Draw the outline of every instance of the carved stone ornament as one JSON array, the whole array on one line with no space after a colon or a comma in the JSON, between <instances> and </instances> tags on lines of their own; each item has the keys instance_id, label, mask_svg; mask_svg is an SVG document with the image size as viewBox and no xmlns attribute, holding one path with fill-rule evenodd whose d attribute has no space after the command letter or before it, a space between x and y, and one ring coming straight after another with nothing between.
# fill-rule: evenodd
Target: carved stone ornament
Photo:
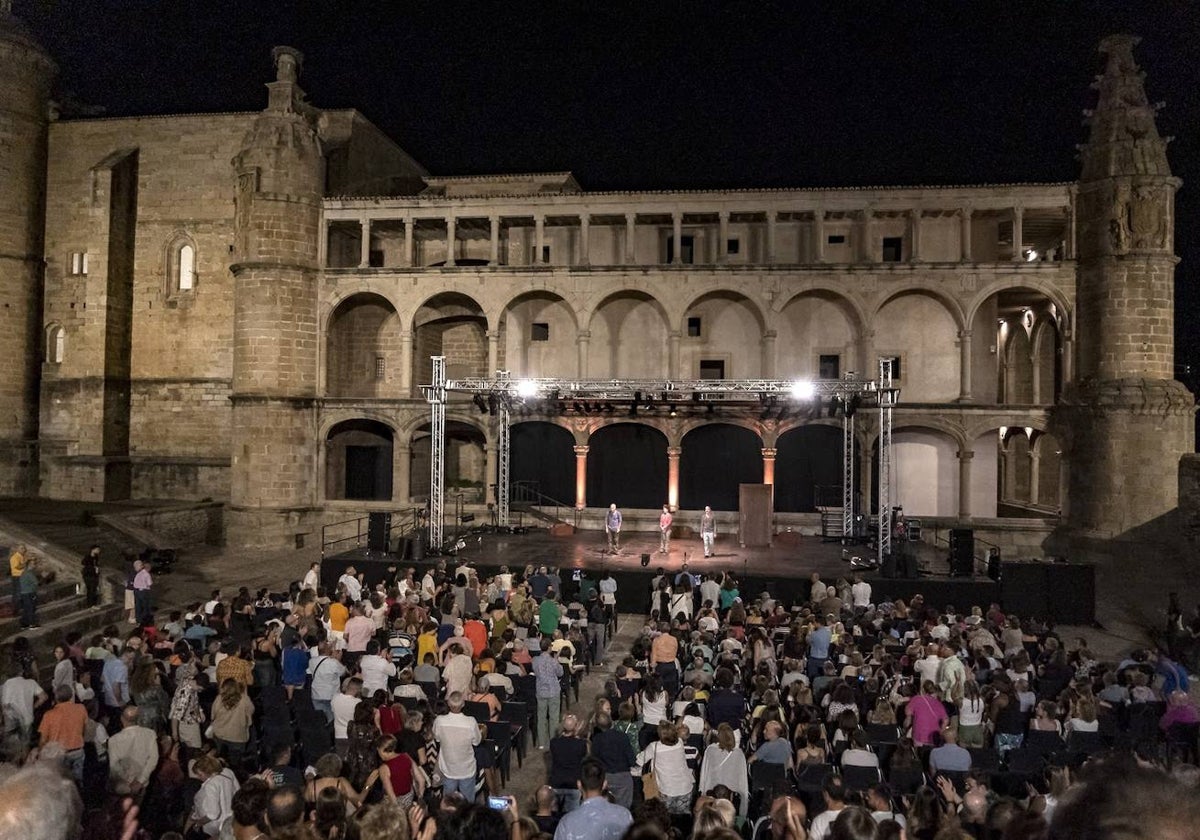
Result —
<instances>
[{"instance_id":1,"label":"carved stone ornament","mask_svg":"<svg viewBox=\"0 0 1200 840\"><path fill-rule=\"evenodd\" d=\"M1128 227L1132 238L1131 247L1135 249L1164 249L1168 247L1167 197L1161 188L1147 185L1134 187L1132 199L1128 205Z\"/></svg>"}]
</instances>

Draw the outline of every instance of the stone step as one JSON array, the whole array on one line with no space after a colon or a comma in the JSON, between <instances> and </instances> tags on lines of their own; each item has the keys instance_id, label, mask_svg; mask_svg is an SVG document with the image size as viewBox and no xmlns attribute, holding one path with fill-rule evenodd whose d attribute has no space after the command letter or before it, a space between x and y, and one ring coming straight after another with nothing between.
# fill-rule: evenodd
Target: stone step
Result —
<instances>
[{"instance_id":1,"label":"stone step","mask_svg":"<svg viewBox=\"0 0 1200 840\"><path fill-rule=\"evenodd\" d=\"M82 611L87 610L85 596L72 594L70 597L62 598L47 602L39 601L36 613L38 625L49 625L60 619ZM19 621L17 616L11 616L0 620L0 637L19 632Z\"/></svg>"},{"instance_id":2,"label":"stone step","mask_svg":"<svg viewBox=\"0 0 1200 840\"><path fill-rule=\"evenodd\" d=\"M121 604L102 605L94 610L82 606L82 597L78 608L64 615L45 620L39 616L41 623L37 629L20 631L20 635L30 640L39 663L44 666L53 661L52 650L70 632L80 632L85 643L94 635L110 625L115 625L122 631L130 628L124 621L124 610ZM0 655L6 662L10 657L11 640L17 635L17 624L13 621L11 630L0 625Z\"/></svg>"}]
</instances>

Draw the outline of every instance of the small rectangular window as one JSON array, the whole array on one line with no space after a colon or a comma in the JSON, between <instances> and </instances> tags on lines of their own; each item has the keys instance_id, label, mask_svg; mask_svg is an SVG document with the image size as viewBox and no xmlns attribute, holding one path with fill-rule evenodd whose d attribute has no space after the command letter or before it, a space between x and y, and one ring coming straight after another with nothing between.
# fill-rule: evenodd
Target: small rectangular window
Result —
<instances>
[{"instance_id":1,"label":"small rectangular window","mask_svg":"<svg viewBox=\"0 0 1200 840\"><path fill-rule=\"evenodd\" d=\"M376 381L384 381L386 374L386 361L384 356L375 356L375 377Z\"/></svg>"},{"instance_id":2,"label":"small rectangular window","mask_svg":"<svg viewBox=\"0 0 1200 840\"><path fill-rule=\"evenodd\" d=\"M740 240L737 238L728 238L726 245L726 250L728 255L735 255L740 253Z\"/></svg>"},{"instance_id":3,"label":"small rectangular window","mask_svg":"<svg viewBox=\"0 0 1200 840\"><path fill-rule=\"evenodd\" d=\"M687 319L687 336L697 338L701 337L702 331L702 320L700 316L689 316Z\"/></svg>"},{"instance_id":4,"label":"small rectangular window","mask_svg":"<svg viewBox=\"0 0 1200 840\"><path fill-rule=\"evenodd\" d=\"M88 272L88 255L86 251L83 252L73 252L71 255L71 274L77 276L85 276Z\"/></svg>"},{"instance_id":5,"label":"small rectangular window","mask_svg":"<svg viewBox=\"0 0 1200 840\"><path fill-rule=\"evenodd\" d=\"M830 234L827 238L827 244L836 245L845 244L846 240L846 236L843 234Z\"/></svg>"},{"instance_id":6,"label":"small rectangular window","mask_svg":"<svg viewBox=\"0 0 1200 840\"><path fill-rule=\"evenodd\" d=\"M680 262L684 264L694 264L694 237L690 235L683 235L681 238ZM666 261L672 264L675 260L675 254L674 249L675 245L673 236L667 237L667 250Z\"/></svg>"},{"instance_id":7,"label":"small rectangular window","mask_svg":"<svg viewBox=\"0 0 1200 840\"><path fill-rule=\"evenodd\" d=\"M882 358L889 358L891 362L891 375L893 380L900 380L902 377L901 356L897 355Z\"/></svg>"},{"instance_id":8,"label":"small rectangular window","mask_svg":"<svg viewBox=\"0 0 1200 840\"><path fill-rule=\"evenodd\" d=\"M902 261L903 246L903 237L882 237L882 262L898 262Z\"/></svg>"},{"instance_id":9,"label":"small rectangular window","mask_svg":"<svg viewBox=\"0 0 1200 840\"><path fill-rule=\"evenodd\" d=\"M385 263L385 252L382 250L377 250L373 249L369 251L368 267L384 267Z\"/></svg>"},{"instance_id":10,"label":"small rectangular window","mask_svg":"<svg viewBox=\"0 0 1200 840\"><path fill-rule=\"evenodd\" d=\"M551 245L542 245L541 259L540 262L544 264L549 264L551 256ZM534 244L532 253L536 262L537 256L537 246Z\"/></svg>"},{"instance_id":11,"label":"small rectangular window","mask_svg":"<svg viewBox=\"0 0 1200 840\"><path fill-rule=\"evenodd\" d=\"M531 341L540 342L549 341L550 336L549 323L535 322L531 326Z\"/></svg>"},{"instance_id":12,"label":"small rectangular window","mask_svg":"<svg viewBox=\"0 0 1200 840\"><path fill-rule=\"evenodd\" d=\"M840 379L840 355L836 354L821 354L818 358L818 375L820 379L828 379L826 380Z\"/></svg>"},{"instance_id":13,"label":"small rectangular window","mask_svg":"<svg viewBox=\"0 0 1200 840\"><path fill-rule=\"evenodd\" d=\"M725 364L724 360L701 359L699 365L699 373L701 379L714 379L719 380L725 378Z\"/></svg>"}]
</instances>

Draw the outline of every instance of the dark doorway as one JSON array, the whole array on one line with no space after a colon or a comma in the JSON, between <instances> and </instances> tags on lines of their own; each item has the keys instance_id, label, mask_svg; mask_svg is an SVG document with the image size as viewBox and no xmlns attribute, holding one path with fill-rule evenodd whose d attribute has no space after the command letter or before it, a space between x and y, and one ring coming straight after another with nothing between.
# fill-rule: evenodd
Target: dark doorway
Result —
<instances>
[{"instance_id":1,"label":"dark doorway","mask_svg":"<svg viewBox=\"0 0 1200 840\"><path fill-rule=\"evenodd\" d=\"M570 431L554 424L542 422L527 422L514 424L511 429L510 448L510 481L514 486L519 482L527 482L541 494L564 504L573 505L575 501L575 471L574 438Z\"/></svg>"},{"instance_id":2,"label":"dark doorway","mask_svg":"<svg viewBox=\"0 0 1200 840\"><path fill-rule=\"evenodd\" d=\"M612 502L621 507L657 509L667 502L668 476L666 435L651 427L634 423L620 423L600 428L590 436L587 460L587 499L590 507L606 507Z\"/></svg>"},{"instance_id":3,"label":"dark doorway","mask_svg":"<svg viewBox=\"0 0 1200 840\"><path fill-rule=\"evenodd\" d=\"M346 447L345 471L345 495L346 499L367 500L389 500L391 496L391 464L383 446L360 446L350 445Z\"/></svg>"},{"instance_id":4,"label":"dark doorway","mask_svg":"<svg viewBox=\"0 0 1200 840\"><path fill-rule=\"evenodd\" d=\"M372 420L356 419L337 424L329 432L326 442L326 499L388 501L392 499L393 459L393 431L386 425Z\"/></svg>"},{"instance_id":5,"label":"dark doorway","mask_svg":"<svg viewBox=\"0 0 1200 840\"><path fill-rule=\"evenodd\" d=\"M682 440L680 464L680 488L679 507L695 511L707 505L716 510L737 511L739 506L739 485L743 483L762 483L762 444L758 435L747 429L734 425L718 423L701 426L689 432Z\"/></svg>"},{"instance_id":6,"label":"dark doorway","mask_svg":"<svg viewBox=\"0 0 1200 840\"><path fill-rule=\"evenodd\" d=\"M815 512L815 488L822 486L842 487L842 432L839 428L823 425L809 425L790 430L780 437L777 444L775 499L776 510L782 512Z\"/></svg>"}]
</instances>

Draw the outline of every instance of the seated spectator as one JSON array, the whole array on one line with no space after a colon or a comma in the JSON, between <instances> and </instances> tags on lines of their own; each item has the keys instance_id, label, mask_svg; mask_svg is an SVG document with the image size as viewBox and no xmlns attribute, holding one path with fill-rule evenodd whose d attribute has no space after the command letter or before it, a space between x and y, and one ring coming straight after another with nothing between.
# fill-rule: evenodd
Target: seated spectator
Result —
<instances>
[{"instance_id":1,"label":"seated spectator","mask_svg":"<svg viewBox=\"0 0 1200 840\"><path fill-rule=\"evenodd\" d=\"M957 729L951 725L947 725L941 730L942 745L935 748L930 752L929 759L930 773L935 774L942 772L965 772L971 770L971 756L968 750L958 745L958 736Z\"/></svg>"},{"instance_id":2,"label":"seated spectator","mask_svg":"<svg viewBox=\"0 0 1200 840\"><path fill-rule=\"evenodd\" d=\"M879 757L868 748L866 732L860 728L855 728L850 737L850 746L842 752L840 763L842 767L854 766L880 768Z\"/></svg>"},{"instance_id":3,"label":"seated spectator","mask_svg":"<svg viewBox=\"0 0 1200 840\"><path fill-rule=\"evenodd\" d=\"M793 759L791 745L783 736L783 725L777 721L773 720L766 723L763 729L764 740L758 747L750 759L750 763L759 762L780 765L790 771L793 766Z\"/></svg>"},{"instance_id":4,"label":"seated spectator","mask_svg":"<svg viewBox=\"0 0 1200 840\"><path fill-rule=\"evenodd\" d=\"M1169 694L1167 708L1159 722L1160 727L1165 733L1175 724L1186 725L1200 723L1200 717L1188 694L1179 689Z\"/></svg>"}]
</instances>

